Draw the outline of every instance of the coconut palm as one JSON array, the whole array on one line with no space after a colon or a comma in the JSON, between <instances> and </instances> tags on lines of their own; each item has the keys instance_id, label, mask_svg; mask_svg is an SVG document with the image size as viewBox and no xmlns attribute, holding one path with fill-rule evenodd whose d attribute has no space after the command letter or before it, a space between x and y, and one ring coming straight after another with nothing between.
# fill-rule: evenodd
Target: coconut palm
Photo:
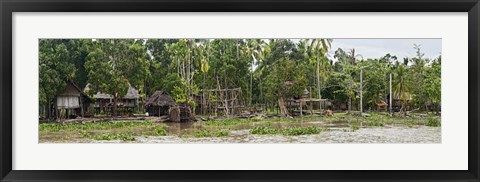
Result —
<instances>
[{"instance_id":1,"label":"coconut palm","mask_svg":"<svg viewBox=\"0 0 480 182\"><path fill-rule=\"evenodd\" d=\"M308 56L309 54L310 61L314 61L316 64L316 72L318 95L319 99L321 99L321 78L326 79L329 73L329 71L331 67L331 62L325 57L328 53L328 51L331 46L332 39L311 39L306 41L309 42L307 49ZM321 110L321 105L320 108Z\"/></svg>"},{"instance_id":2,"label":"coconut palm","mask_svg":"<svg viewBox=\"0 0 480 182\"><path fill-rule=\"evenodd\" d=\"M401 100L402 105L400 110L405 116L406 114L406 105L408 101L410 98L410 87L408 75L408 70L406 65L402 64L396 64L394 72L395 76L394 91L393 96L391 96L391 100L397 97Z\"/></svg>"},{"instance_id":3,"label":"coconut palm","mask_svg":"<svg viewBox=\"0 0 480 182\"><path fill-rule=\"evenodd\" d=\"M242 52L248 56L252 58L251 61L251 67L250 74L251 72L250 85L250 99L249 103L251 104L252 103L253 89L253 73L255 68L254 68L257 64L257 62L262 62L269 53L270 52L270 48L266 42L264 40L260 39L248 39L245 45L242 49Z\"/></svg>"},{"instance_id":4,"label":"coconut palm","mask_svg":"<svg viewBox=\"0 0 480 182\"><path fill-rule=\"evenodd\" d=\"M350 64L352 65L356 65L357 57L363 59L363 56L359 54L356 54L356 50L353 48L351 49L350 49L348 53L351 61Z\"/></svg>"}]
</instances>

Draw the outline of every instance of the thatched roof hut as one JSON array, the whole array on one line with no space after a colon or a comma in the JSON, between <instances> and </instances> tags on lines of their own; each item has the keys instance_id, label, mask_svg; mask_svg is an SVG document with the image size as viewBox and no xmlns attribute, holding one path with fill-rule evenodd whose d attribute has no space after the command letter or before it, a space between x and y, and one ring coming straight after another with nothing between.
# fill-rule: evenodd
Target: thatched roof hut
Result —
<instances>
[{"instance_id":1,"label":"thatched roof hut","mask_svg":"<svg viewBox=\"0 0 480 182\"><path fill-rule=\"evenodd\" d=\"M139 99L140 97L139 91L132 87L129 87L129 88L126 95L122 98L127 99Z\"/></svg>"},{"instance_id":2,"label":"thatched roof hut","mask_svg":"<svg viewBox=\"0 0 480 182\"><path fill-rule=\"evenodd\" d=\"M74 84L72 80L68 79L66 83L67 85L63 91L61 93L57 94L57 108L62 109L68 109L79 108L81 107L80 100L82 93L82 92L78 87L78 86Z\"/></svg>"},{"instance_id":3,"label":"thatched roof hut","mask_svg":"<svg viewBox=\"0 0 480 182\"><path fill-rule=\"evenodd\" d=\"M145 102L145 106L149 114L153 116L157 116L168 115L170 114L170 109L172 108L176 108L177 104L169 94L165 92L161 91L155 91Z\"/></svg>"},{"instance_id":4,"label":"thatched roof hut","mask_svg":"<svg viewBox=\"0 0 480 182\"><path fill-rule=\"evenodd\" d=\"M134 88L130 86L128 89L127 93L121 98L123 99L139 99L140 97L139 91ZM113 97L112 95L100 92L98 92L92 95L92 97L96 99L113 99ZM90 84L87 84L84 90L84 92L89 92L90 90Z\"/></svg>"},{"instance_id":5,"label":"thatched roof hut","mask_svg":"<svg viewBox=\"0 0 480 182\"><path fill-rule=\"evenodd\" d=\"M153 106L158 106L162 107L167 106L176 106L177 104L169 94L165 92L161 91L156 91L146 100L145 105L146 107Z\"/></svg>"},{"instance_id":6,"label":"thatched roof hut","mask_svg":"<svg viewBox=\"0 0 480 182\"><path fill-rule=\"evenodd\" d=\"M90 101L89 97L84 93L82 91L70 78L66 82L66 86L64 90L56 95L57 102L56 105L57 109L73 109L71 110L75 113L69 113L69 115L77 114L83 116L84 112L84 106L88 106L88 105Z\"/></svg>"}]
</instances>

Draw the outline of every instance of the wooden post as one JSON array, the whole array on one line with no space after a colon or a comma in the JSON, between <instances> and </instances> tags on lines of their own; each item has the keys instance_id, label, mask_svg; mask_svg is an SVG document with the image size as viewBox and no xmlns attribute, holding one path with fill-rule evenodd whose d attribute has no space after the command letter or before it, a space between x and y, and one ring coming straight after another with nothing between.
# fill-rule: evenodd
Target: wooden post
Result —
<instances>
[{"instance_id":1,"label":"wooden post","mask_svg":"<svg viewBox=\"0 0 480 182\"><path fill-rule=\"evenodd\" d=\"M303 117L303 111L302 104L303 98L300 98L300 105L299 103L300 107L300 116Z\"/></svg>"},{"instance_id":2,"label":"wooden post","mask_svg":"<svg viewBox=\"0 0 480 182\"><path fill-rule=\"evenodd\" d=\"M390 95L389 100L389 112L391 116L393 114L392 109L392 102L393 98L392 91L392 75L390 72L389 77L390 78L389 81L390 79L389 84Z\"/></svg>"},{"instance_id":3,"label":"wooden post","mask_svg":"<svg viewBox=\"0 0 480 182\"><path fill-rule=\"evenodd\" d=\"M362 117L363 111L363 69L361 69L360 74L360 113Z\"/></svg>"},{"instance_id":4,"label":"wooden post","mask_svg":"<svg viewBox=\"0 0 480 182\"><path fill-rule=\"evenodd\" d=\"M81 113L82 119L84 116L84 111L83 107L84 105L82 97L80 95L79 99L81 111Z\"/></svg>"},{"instance_id":5,"label":"wooden post","mask_svg":"<svg viewBox=\"0 0 480 182\"><path fill-rule=\"evenodd\" d=\"M312 96L312 92L311 87L309 87L310 99L310 114L313 115L313 105Z\"/></svg>"},{"instance_id":6,"label":"wooden post","mask_svg":"<svg viewBox=\"0 0 480 182\"><path fill-rule=\"evenodd\" d=\"M205 91L202 91L202 108L201 106L202 111L202 115L205 115L205 103L206 105L205 100Z\"/></svg>"}]
</instances>

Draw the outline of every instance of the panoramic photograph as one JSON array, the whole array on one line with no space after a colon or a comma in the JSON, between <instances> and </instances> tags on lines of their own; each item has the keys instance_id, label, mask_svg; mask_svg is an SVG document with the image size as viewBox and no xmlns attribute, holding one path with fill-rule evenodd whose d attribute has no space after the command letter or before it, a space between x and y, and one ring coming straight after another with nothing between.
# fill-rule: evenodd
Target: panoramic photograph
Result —
<instances>
[{"instance_id":1,"label":"panoramic photograph","mask_svg":"<svg viewBox=\"0 0 480 182\"><path fill-rule=\"evenodd\" d=\"M441 39L346 39L338 38L282 39L130 39L39 39L39 48L38 143L248 143L281 144L300 143L441 143Z\"/></svg>"}]
</instances>

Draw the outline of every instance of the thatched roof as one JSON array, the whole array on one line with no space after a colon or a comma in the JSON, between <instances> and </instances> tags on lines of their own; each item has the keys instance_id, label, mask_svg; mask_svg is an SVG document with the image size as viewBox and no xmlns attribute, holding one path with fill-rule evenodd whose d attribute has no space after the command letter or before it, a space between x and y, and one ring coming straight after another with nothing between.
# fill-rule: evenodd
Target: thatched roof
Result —
<instances>
[{"instance_id":1,"label":"thatched roof","mask_svg":"<svg viewBox=\"0 0 480 182\"><path fill-rule=\"evenodd\" d=\"M412 95L410 93L406 92L404 93L396 93L392 94L394 95L393 99L396 100L402 100L402 97L405 97L407 101L408 100L412 100Z\"/></svg>"},{"instance_id":2,"label":"thatched roof","mask_svg":"<svg viewBox=\"0 0 480 182\"><path fill-rule=\"evenodd\" d=\"M136 99L140 98L140 96L139 91L133 88L134 87L129 87L129 88L126 95L122 98L127 99Z\"/></svg>"},{"instance_id":3,"label":"thatched roof","mask_svg":"<svg viewBox=\"0 0 480 182\"><path fill-rule=\"evenodd\" d=\"M132 87L129 87L126 95L121 98L126 99L139 99L140 97L139 91ZM109 94L106 94L101 92L97 92L97 93L93 95L93 98L98 99L113 99L113 96ZM90 89L90 84L87 84L84 90L84 92L88 93Z\"/></svg>"},{"instance_id":4,"label":"thatched roof","mask_svg":"<svg viewBox=\"0 0 480 182\"><path fill-rule=\"evenodd\" d=\"M146 106L176 106L177 104L169 94L165 92L161 91L156 91L146 100L145 105Z\"/></svg>"},{"instance_id":5,"label":"thatched roof","mask_svg":"<svg viewBox=\"0 0 480 182\"><path fill-rule=\"evenodd\" d=\"M66 84L67 84L65 88L61 93L57 94L59 96L69 96L78 97L82 95L83 94L81 90L72 80L68 79L66 82Z\"/></svg>"}]
</instances>

